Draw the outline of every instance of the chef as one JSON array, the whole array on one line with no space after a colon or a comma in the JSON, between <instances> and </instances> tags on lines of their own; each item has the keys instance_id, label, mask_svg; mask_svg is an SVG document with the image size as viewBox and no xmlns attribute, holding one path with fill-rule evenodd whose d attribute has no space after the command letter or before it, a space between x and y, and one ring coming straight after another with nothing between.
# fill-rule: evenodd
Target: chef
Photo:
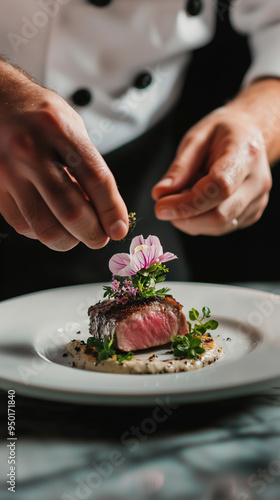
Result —
<instances>
[{"instance_id":1,"label":"chef","mask_svg":"<svg viewBox=\"0 0 280 500\"><path fill-rule=\"evenodd\" d=\"M15 241L14 248L25 248L22 255L32 255L40 261L46 257L48 273L53 258L57 276L65 264L68 271L61 275L56 284L68 284L69 266L87 263L85 249L102 249L110 240L121 241L128 232L128 207L141 217L145 234L157 234L174 250L185 257L184 239L186 235L223 235L251 225L259 220L267 204L272 183L270 166L280 158L279 132L280 128L280 5L279 0L234 0L230 3L210 0L53 0L3 0L0 23L0 111L0 211L4 226L0 233L8 235L4 243ZM208 44L214 38L217 16L229 13L230 23L236 31L249 37L252 63L244 78L238 95L187 129L172 157L164 156L165 142L160 134L162 123L171 115L180 97L194 50ZM90 281L103 278L97 256L101 253L91 254L93 274L86 276L88 266L69 282ZM140 148L141 165L139 169L139 150L133 148L144 137L152 143L146 151ZM70 257L57 260L52 251L70 251ZM32 260L26 259L28 276L34 281ZM23 238L9 231L9 226L32 241L22 244ZM187 266L180 264L179 276L185 279ZM75 249L80 241L84 244L81 256ZM119 161L108 162L114 152ZM28 291L27 281L19 291ZM38 257L44 246L44 256ZM41 281L34 288L44 286Z\"/></svg>"}]
</instances>

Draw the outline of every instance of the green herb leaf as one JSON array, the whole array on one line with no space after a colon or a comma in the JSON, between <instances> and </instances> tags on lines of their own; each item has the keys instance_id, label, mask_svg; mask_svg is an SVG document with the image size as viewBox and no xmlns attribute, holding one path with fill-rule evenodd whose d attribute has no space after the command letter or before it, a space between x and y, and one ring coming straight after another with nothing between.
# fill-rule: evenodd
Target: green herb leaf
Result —
<instances>
[{"instance_id":1,"label":"green herb leaf","mask_svg":"<svg viewBox=\"0 0 280 500\"><path fill-rule=\"evenodd\" d=\"M111 348L114 340L114 339L113 335L110 339L107 335L104 339L104 342L98 339L92 338L94 337L89 337L87 341L87 345L90 347L94 347L98 353L98 362L105 360L106 360L111 357L115 354L115 350Z\"/></svg>"},{"instance_id":2,"label":"green herb leaf","mask_svg":"<svg viewBox=\"0 0 280 500\"><path fill-rule=\"evenodd\" d=\"M164 264L158 263L154 263L150 268L141 270L134 275L130 277L133 285L137 290L137 294L138 298L144 298L153 296L158 295L164 297L169 293L170 289L168 288L162 288L158 290L156 288L156 284L163 282L166 278L166 274L168 270Z\"/></svg>"},{"instance_id":3,"label":"green herb leaf","mask_svg":"<svg viewBox=\"0 0 280 500\"><path fill-rule=\"evenodd\" d=\"M108 352L109 351L103 350L99 353L98 357L98 361L100 361L98 362L106 360L114 354L109 355L111 354Z\"/></svg>"},{"instance_id":4,"label":"green herb leaf","mask_svg":"<svg viewBox=\"0 0 280 500\"><path fill-rule=\"evenodd\" d=\"M140 270L139 270L137 274L145 277L149 276L149 271L146 269L142 269Z\"/></svg>"},{"instance_id":5,"label":"green herb leaf","mask_svg":"<svg viewBox=\"0 0 280 500\"><path fill-rule=\"evenodd\" d=\"M191 322L187 322L189 327L189 331L192 335L196 336L205 335L207 332L207 330L215 330L218 326L218 322L215 320L209 320L204 323L203 322L204 318L208 318L211 316L211 312L209 308L205 306L205 307L202 308L202 316L200 320L199 315L199 314L197 310L193 308L189 311L189 316L192 321L198 321L198 323L196 323L192 326Z\"/></svg>"},{"instance_id":6,"label":"green herb leaf","mask_svg":"<svg viewBox=\"0 0 280 500\"><path fill-rule=\"evenodd\" d=\"M204 326L206 330L215 330L218 326L218 322L215 320L209 320L208 322L204 323Z\"/></svg>"},{"instance_id":7,"label":"green herb leaf","mask_svg":"<svg viewBox=\"0 0 280 500\"><path fill-rule=\"evenodd\" d=\"M207 318L211 316L211 313L209 307L206 306L202 308L202 311L204 318Z\"/></svg>"},{"instance_id":8,"label":"green herb leaf","mask_svg":"<svg viewBox=\"0 0 280 500\"><path fill-rule=\"evenodd\" d=\"M189 312L189 319L192 321L198 320L199 316L199 312L196 309L192 308Z\"/></svg>"},{"instance_id":9,"label":"green herb leaf","mask_svg":"<svg viewBox=\"0 0 280 500\"><path fill-rule=\"evenodd\" d=\"M112 347L114 340L113 335L110 339L107 335L103 342L100 340L93 337L89 337L86 344L90 347L94 347L98 353L98 362L106 360L114 356L117 352ZM120 363L130 360L134 357L134 352L129 352L124 354L117 354L117 361Z\"/></svg>"},{"instance_id":10,"label":"green herb leaf","mask_svg":"<svg viewBox=\"0 0 280 500\"><path fill-rule=\"evenodd\" d=\"M136 212L131 212L128 214L129 226L129 230L133 230L135 228L137 221L136 216Z\"/></svg>"},{"instance_id":11,"label":"green herb leaf","mask_svg":"<svg viewBox=\"0 0 280 500\"><path fill-rule=\"evenodd\" d=\"M163 296L163 297L168 296L168 292L170 291L170 288L162 288L156 291L156 295Z\"/></svg>"},{"instance_id":12,"label":"green herb leaf","mask_svg":"<svg viewBox=\"0 0 280 500\"><path fill-rule=\"evenodd\" d=\"M200 354L204 353L205 351L201 344L201 336L206 334L208 330L215 330L218 326L218 322L215 320L209 320L204 323L203 324L203 320L210 317L211 313L209 307L202 307L202 319L199 318L199 312L193 307L189 312L189 317L191 321L199 321L193 325L188 321L189 333L185 335L179 335L171 338L171 344L173 351L175 357L184 357L193 359L197 360Z\"/></svg>"},{"instance_id":13,"label":"green herb leaf","mask_svg":"<svg viewBox=\"0 0 280 500\"><path fill-rule=\"evenodd\" d=\"M194 333L200 335L202 335L206 333L206 329L205 325L195 324L193 328L194 329Z\"/></svg>"},{"instance_id":14,"label":"green herb leaf","mask_svg":"<svg viewBox=\"0 0 280 500\"><path fill-rule=\"evenodd\" d=\"M87 345L90 347L94 347L95 348L97 352L101 352L103 349L103 342L98 339L97 339L93 337L89 337L87 341Z\"/></svg>"},{"instance_id":15,"label":"green herb leaf","mask_svg":"<svg viewBox=\"0 0 280 500\"><path fill-rule=\"evenodd\" d=\"M200 347L201 343L201 340L200 339L196 337L196 338L193 339L191 345L193 346L191 347L197 348L195 347Z\"/></svg>"},{"instance_id":16,"label":"green herb leaf","mask_svg":"<svg viewBox=\"0 0 280 500\"><path fill-rule=\"evenodd\" d=\"M187 334L184 336L181 335L171 338L171 344L173 351L175 357L184 357L192 359L198 359L198 354L205 352L205 349L201 347L201 339L197 337L193 337L191 334Z\"/></svg>"},{"instance_id":17,"label":"green herb leaf","mask_svg":"<svg viewBox=\"0 0 280 500\"><path fill-rule=\"evenodd\" d=\"M117 355L117 360L119 364L120 362L120 364L124 362L124 361L128 361L132 359L134 357L134 353L133 352L129 352L123 355Z\"/></svg>"}]
</instances>

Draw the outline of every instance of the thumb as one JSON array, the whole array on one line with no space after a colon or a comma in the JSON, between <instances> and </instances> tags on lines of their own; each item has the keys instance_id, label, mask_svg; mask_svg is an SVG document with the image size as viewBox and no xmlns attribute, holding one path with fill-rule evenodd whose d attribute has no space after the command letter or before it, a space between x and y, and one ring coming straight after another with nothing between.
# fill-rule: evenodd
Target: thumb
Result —
<instances>
[{"instance_id":1,"label":"thumb","mask_svg":"<svg viewBox=\"0 0 280 500\"><path fill-rule=\"evenodd\" d=\"M161 198L168 195L177 193L194 182L198 179L204 164L204 162L208 149L208 141L204 139L203 141L198 139L192 135L192 137L187 134L180 145L175 158L169 169L163 177L154 187L152 191L152 196L155 201L157 201Z\"/></svg>"}]
</instances>

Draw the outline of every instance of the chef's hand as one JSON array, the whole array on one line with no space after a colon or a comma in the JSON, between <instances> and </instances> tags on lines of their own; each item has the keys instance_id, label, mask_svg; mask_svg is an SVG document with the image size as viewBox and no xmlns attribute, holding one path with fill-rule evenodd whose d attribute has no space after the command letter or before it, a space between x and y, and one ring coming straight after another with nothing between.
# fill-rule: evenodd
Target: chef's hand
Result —
<instances>
[{"instance_id":1,"label":"chef's hand","mask_svg":"<svg viewBox=\"0 0 280 500\"><path fill-rule=\"evenodd\" d=\"M83 121L77 113L57 94L34 83L23 73L0 60L0 212L8 223L19 233L28 237L39 240L51 249L62 251L68 250L77 245L80 241L89 247L95 249L105 246L110 238L114 240L122 239L128 231L128 216L126 207L119 193L113 176L105 162L88 137Z\"/></svg>"},{"instance_id":2,"label":"chef's hand","mask_svg":"<svg viewBox=\"0 0 280 500\"><path fill-rule=\"evenodd\" d=\"M163 178L153 189L152 196L156 202L155 209L156 216L160 219L169 221L177 228L186 233L193 235L221 235L232 231L238 227L243 228L256 222L261 216L267 204L272 183L269 163L263 138L260 129L251 115L229 106L225 106L210 114L187 132L179 146L175 160Z\"/></svg>"}]
</instances>

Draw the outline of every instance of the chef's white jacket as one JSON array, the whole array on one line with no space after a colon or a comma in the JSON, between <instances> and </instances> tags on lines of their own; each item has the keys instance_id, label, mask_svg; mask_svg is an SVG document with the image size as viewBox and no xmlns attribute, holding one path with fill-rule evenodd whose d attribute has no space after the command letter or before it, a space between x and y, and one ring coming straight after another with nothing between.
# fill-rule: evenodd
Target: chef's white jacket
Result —
<instances>
[{"instance_id":1,"label":"chef's white jacket","mask_svg":"<svg viewBox=\"0 0 280 500\"><path fill-rule=\"evenodd\" d=\"M166 114L178 97L193 50L210 42L214 34L217 15L223 16L227 5L220 2L219 7L216 0L18 0L0 0L1 13L0 22L0 52L31 74L44 85L56 91L80 113L86 125L90 138L102 153L109 152L139 136ZM229 13L232 24L239 33L248 34L253 63L244 78L244 86L256 79L265 76L280 77L280 0L233 0Z\"/></svg>"}]
</instances>

